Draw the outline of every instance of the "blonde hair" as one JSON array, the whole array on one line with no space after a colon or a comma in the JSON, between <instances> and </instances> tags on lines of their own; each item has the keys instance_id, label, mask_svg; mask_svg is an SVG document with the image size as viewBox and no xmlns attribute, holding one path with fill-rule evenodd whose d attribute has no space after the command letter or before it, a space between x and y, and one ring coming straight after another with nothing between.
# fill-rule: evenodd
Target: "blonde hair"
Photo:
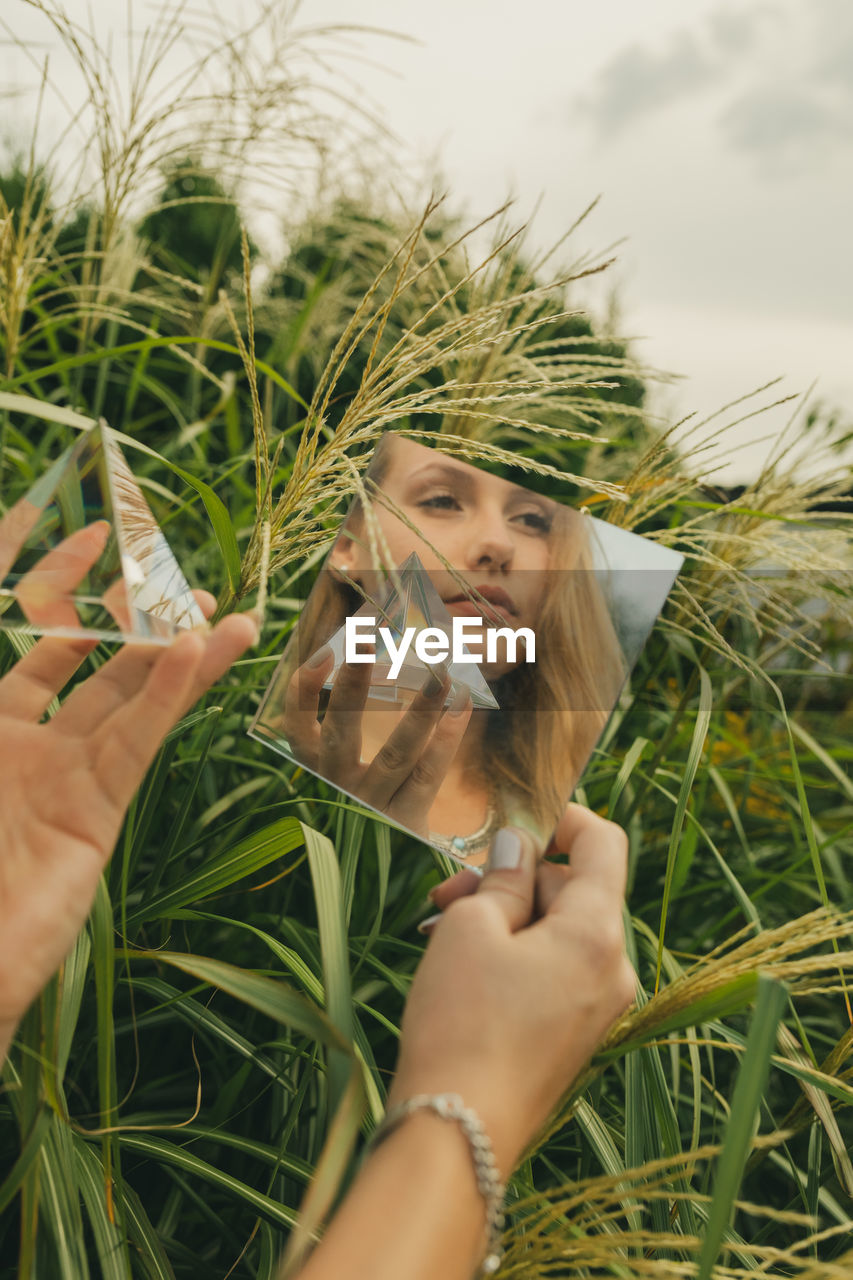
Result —
<instances>
[{"instance_id":1,"label":"blonde hair","mask_svg":"<svg viewBox=\"0 0 853 1280\"><path fill-rule=\"evenodd\" d=\"M615 703L626 674L626 666L602 589L595 572L587 529L589 522L575 509L557 505L554 519L549 574L556 577L542 604L537 628L537 659L535 664L522 664L492 685L501 710L490 713L485 739L487 764L491 776L501 780L518 798L520 806L529 813L545 838L552 832Z\"/></svg>"}]
</instances>

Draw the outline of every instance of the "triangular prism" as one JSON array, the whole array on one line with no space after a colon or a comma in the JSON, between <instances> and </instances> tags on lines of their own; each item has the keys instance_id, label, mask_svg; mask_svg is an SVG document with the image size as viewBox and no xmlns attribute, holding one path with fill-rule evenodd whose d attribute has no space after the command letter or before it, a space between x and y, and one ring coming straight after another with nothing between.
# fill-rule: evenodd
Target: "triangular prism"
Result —
<instances>
[{"instance_id":1,"label":"triangular prism","mask_svg":"<svg viewBox=\"0 0 853 1280\"><path fill-rule=\"evenodd\" d=\"M395 646L400 643L406 629L413 627L417 633L427 628L434 628L444 633L452 652L453 620L417 555L414 551L395 573L399 586L392 580L383 596L375 602L367 601L352 617L375 617L377 633L369 696L390 702L400 701L423 687L429 671L439 676L445 671L452 681L448 702L461 687L468 690L474 707L498 709L498 704L476 663L445 662L431 666L424 663L415 652L413 637L396 678L391 678L392 656L378 632L380 627L389 629ZM346 625L335 632L328 642L336 662L323 688L331 689L336 674L345 659Z\"/></svg>"},{"instance_id":2,"label":"triangular prism","mask_svg":"<svg viewBox=\"0 0 853 1280\"><path fill-rule=\"evenodd\" d=\"M56 460L16 507L27 534L9 570L0 583L0 629L27 633L168 644L179 629L205 625L204 616L108 425L102 423L91 428ZM100 520L108 523L105 548L78 583L67 585L69 560L58 556L45 560L70 535ZM41 607L33 609L34 588Z\"/></svg>"}]
</instances>

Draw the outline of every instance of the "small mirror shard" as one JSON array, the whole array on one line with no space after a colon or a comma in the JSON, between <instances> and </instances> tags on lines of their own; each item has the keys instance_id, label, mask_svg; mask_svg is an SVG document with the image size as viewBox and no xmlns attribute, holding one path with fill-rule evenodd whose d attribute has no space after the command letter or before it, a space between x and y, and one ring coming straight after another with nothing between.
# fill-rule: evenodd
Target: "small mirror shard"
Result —
<instances>
[{"instance_id":1,"label":"small mirror shard","mask_svg":"<svg viewBox=\"0 0 853 1280\"><path fill-rule=\"evenodd\" d=\"M122 641L168 644L178 630L205 625L205 619L180 568L109 427L102 423L87 430L46 472L19 503L25 537L0 587L0 629L23 633ZM67 537L99 521L106 521L110 529L102 553L80 578L60 546ZM76 585L66 585L73 576Z\"/></svg>"},{"instance_id":2,"label":"small mirror shard","mask_svg":"<svg viewBox=\"0 0 853 1280\"><path fill-rule=\"evenodd\" d=\"M431 629L445 634L449 653L453 646L453 620L416 553L412 552L395 573L382 597L374 603L368 600L352 617L360 619L375 618L375 661L372 668L369 697L390 702L409 701L407 696L421 689L430 670L440 678L445 670L451 681L446 703L451 702L459 689L467 689L474 707L498 709L499 705L475 662L461 663L450 661L433 665L425 664L415 653L415 638L422 630ZM346 628L344 623L327 642L334 655L334 666L323 687L331 690L338 671L345 660ZM398 676L392 679L393 659L380 633L380 627L388 630L395 646L399 647L407 629L413 628L415 633L408 645Z\"/></svg>"}]
</instances>

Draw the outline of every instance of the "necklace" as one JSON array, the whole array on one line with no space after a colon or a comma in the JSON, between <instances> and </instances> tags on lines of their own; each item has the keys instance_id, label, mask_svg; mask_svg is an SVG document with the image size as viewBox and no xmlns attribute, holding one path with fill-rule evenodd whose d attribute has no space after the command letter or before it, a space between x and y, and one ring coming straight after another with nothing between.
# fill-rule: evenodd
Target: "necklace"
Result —
<instances>
[{"instance_id":1,"label":"necklace","mask_svg":"<svg viewBox=\"0 0 853 1280\"><path fill-rule=\"evenodd\" d=\"M458 835L446 835L433 832L428 833L430 842L457 858L468 858L490 844L493 836L501 826L502 819L495 789L490 788L484 823L476 831L466 836Z\"/></svg>"}]
</instances>

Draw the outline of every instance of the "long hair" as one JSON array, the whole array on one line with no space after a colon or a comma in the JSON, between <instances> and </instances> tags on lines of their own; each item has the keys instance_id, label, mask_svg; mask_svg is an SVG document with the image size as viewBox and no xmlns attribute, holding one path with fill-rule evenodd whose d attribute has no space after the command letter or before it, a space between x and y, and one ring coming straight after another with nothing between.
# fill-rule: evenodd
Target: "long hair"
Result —
<instances>
[{"instance_id":1,"label":"long hair","mask_svg":"<svg viewBox=\"0 0 853 1280\"><path fill-rule=\"evenodd\" d=\"M593 563L587 519L575 509L554 503L545 594L536 630L536 662L520 664L490 684L500 709L488 711L480 778L496 792L503 821L521 822L544 841L552 832L616 700L627 669ZM355 588L327 567L321 571L277 672L265 706L283 709L286 689L295 670L325 643L365 601ZM380 443L369 470L369 478L377 489L387 473L391 452L387 435ZM366 519L358 501L348 516L340 536L360 537Z\"/></svg>"},{"instance_id":2,"label":"long hair","mask_svg":"<svg viewBox=\"0 0 853 1280\"><path fill-rule=\"evenodd\" d=\"M507 787L506 818L522 821L527 813L545 839L554 829L610 714L626 675L626 666L604 595L595 570L588 532L590 522L574 509L558 505L552 527L547 586L536 631L536 663L519 665L492 686L501 711L491 711L484 739L490 778L499 779ZM521 812L514 814L507 800L514 795Z\"/></svg>"}]
</instances>

